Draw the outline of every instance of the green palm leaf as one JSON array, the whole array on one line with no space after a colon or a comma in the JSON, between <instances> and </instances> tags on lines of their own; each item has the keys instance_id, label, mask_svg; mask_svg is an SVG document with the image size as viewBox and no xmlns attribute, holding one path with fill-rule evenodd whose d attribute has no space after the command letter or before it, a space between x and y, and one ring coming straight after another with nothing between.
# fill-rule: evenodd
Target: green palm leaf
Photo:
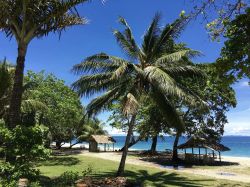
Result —
<instances>
[{"instance_id":1,"label":"green palm leaf","mask_svg":"<svg viewBox=\"0 0 250 187\"><path fill-rule=\"evenodd\" d=\"M169 54L163 55L163 56L156 60L155 65L165 66L167 65L171 65L171 63L178 62L183 60L183 57L187 57L189 59L200 55L202 54L198 51L190 50L184 50L176 52Z\"/></svg>"}]
</instances>

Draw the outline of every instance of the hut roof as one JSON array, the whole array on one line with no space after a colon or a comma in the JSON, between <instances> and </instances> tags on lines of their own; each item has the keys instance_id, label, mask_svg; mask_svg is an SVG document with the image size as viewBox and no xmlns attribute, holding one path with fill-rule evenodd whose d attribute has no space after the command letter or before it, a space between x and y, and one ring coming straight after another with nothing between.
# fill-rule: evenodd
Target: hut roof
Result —
<instances>
[{"instance_id":1,"label":"hut roof","mask_svg":"<svg viewBox=\"0 0 250 187\"><path fill-rule=\"evenodd\" d=\"M106 135L92 135L90 139L91 142L91 140L97 142L95 143L108 144L116 143L115 139L113 137Z\"/></svg>"},{"instance_id":2,"label":"hut roof","mask_svg":"<svg viewBox=\"0 0 250 187\"><path fill-rule=\"evenodd\" d=\"M187 140L187 142L178 146L177 145L177 149L181 149L194 148L206 148L217 151L228 151L231 149L219 143L215 142L210 142L204 139L205 138L195 137L191 137L191 138Z\"/></svg>"}]
</instances>

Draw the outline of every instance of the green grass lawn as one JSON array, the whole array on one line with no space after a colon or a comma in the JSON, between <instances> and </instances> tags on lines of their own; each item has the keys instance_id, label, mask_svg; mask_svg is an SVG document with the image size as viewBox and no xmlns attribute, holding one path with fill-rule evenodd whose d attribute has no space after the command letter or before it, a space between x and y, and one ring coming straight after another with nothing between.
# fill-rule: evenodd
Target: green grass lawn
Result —
<instances>
[{"instance_id":1,"label":"green grass lawn","mask_svg":"<svg viewBox=\"0 0 250 187\"><path fill-rule=\"evenodd\" d=\"M250 184L239 183L231 181L223 180L218 180L211 178L200 176L188 174L167 171L163 171L159 169L148 167L144 167L126 164L126 171L125 175L131 180L139 182L144 184L144 186L155 186L159 187L170 186L238 186L250 186ZM75 155L73 156L64 156L52 157L50 160L40 163L38 167L41 171L43 176L53 178L57 177L61 174L66 171L74 171L81 172L90 166L93 170L92 176L100 178L101 177L114 176L116 171L118 167L118 163L116 162L90 157L79 155Z\"/></svg>"}]
</instances>

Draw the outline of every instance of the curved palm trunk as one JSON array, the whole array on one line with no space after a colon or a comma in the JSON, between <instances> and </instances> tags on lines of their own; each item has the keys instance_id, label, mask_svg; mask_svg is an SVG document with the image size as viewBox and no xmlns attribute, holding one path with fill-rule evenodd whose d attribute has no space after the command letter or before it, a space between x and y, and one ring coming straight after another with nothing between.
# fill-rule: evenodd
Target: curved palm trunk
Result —
<instances>
[{"instance_id":1,"label":"curved palm trunk","mask_svg":"<svg viewBox=\"0 0 250 187\"><path fill-rule=\"evenodd\" d=\"M151 153L155 153L156 152L157 140L157 135L152 138L152 142L150 151Z\"/></svg>"},{"instance_id":2,"label":"curved palm trunk","mask_svg":"<svg viewBox=\"0 0 250 187\"><path fill-rule=\"evenodd\" d=\"M136 116L137 115L133 115L131 118L131 120L129 124L128 134L127 132L127 134L124 148L121 159L118 170L116 176L122 176L124 173L125 163L127 155L128 149L129 144L133 130L134 126L135 126Z\"/></svg>"},{"instance_id":3,"label":"curved palm trunk","mask_svg":"<svg viewBox=\"0 0 250 187\"><path fill-rule=\"evenodd\" d=\"M177 133L174 141L173 147L173 151L172 160L174 161L178 161L178 149L177 148L179 140L180 135L181 134Z\"/></svg>"},{"instance_id":4,"label":"curved palm trunk","mask_svg":"<svg viewBox=\"0 0 250 187\"><path fill-rule=\"evenodd\" d=\"M9 120L8 124L10 129L16 128L15 127L16 125L20 123L21 102L22 100L23 87L24 67L25 59L27 48L27 46L23 44L20 44L18 47L18 55L16 63L16 67L15 71L14 82L10 103L9 116Z\"/></svg>"},{"instance_id":5,"label":"curved palm trunk","mask_svg":"<svg viewBox=\"0 0 250 187\"><path fill-rule=\"evenodd\" d=\"M23 86L24 68L25 58L27 49L26 45L19 44L18 49L18 55L16 63L16 67L15 72L13 89L12 90L10 102L10 106L8 120L7 124L8 124L9 129L14 129L20 122L21 105L23 90ZM11 163L15 162L16 158L11 151L12 147L11 143L7 143L6 148L7 149L6 154L6 161Z\"/></svg>"},{"instance_id":6,"label":"curved palm trunk","mask_svg":"<svg viewBox=\"0 0 250 187\"><path fill-rule=\"evenodd\" d=\"M137 138L137 139L129 143L128 148L129 148L136 144L143 139L140 137ZM120 151L124 151L125 147L125 145L119 150Z\"/></svg>"}]
</instances>

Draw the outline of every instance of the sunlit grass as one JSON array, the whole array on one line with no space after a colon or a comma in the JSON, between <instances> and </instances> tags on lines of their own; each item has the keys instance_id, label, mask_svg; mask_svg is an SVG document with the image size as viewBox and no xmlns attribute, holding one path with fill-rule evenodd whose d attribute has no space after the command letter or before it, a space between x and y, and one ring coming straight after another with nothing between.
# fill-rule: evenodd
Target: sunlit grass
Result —
<instances>
[{"instance_id":1,"label":"sunlit grass","mask_svg":"<svg viewBox=\"0 0 250 187\"><path fill-rule=\"evenodd\" d=\"M155 168L138 166L127 164L126 167L126 172L125 174L130 180L139 182L144 184L144 186L203 186L249 186L249 185L237 182L230 181L226 180L217 180L212 178L196 175L165 171ZM115 162L98 158L89 157L81 155L75 155L73 156L65 156L53 157L49 160L40 164L39 168L44 176L49 176L47 177L53 178L57 177L66 171L76 171L80 173L90 166L93 170L92 176L100 178L101 177L114 176L116 171L118 167L118 162Z\"/></svg>"}]
</instances>

